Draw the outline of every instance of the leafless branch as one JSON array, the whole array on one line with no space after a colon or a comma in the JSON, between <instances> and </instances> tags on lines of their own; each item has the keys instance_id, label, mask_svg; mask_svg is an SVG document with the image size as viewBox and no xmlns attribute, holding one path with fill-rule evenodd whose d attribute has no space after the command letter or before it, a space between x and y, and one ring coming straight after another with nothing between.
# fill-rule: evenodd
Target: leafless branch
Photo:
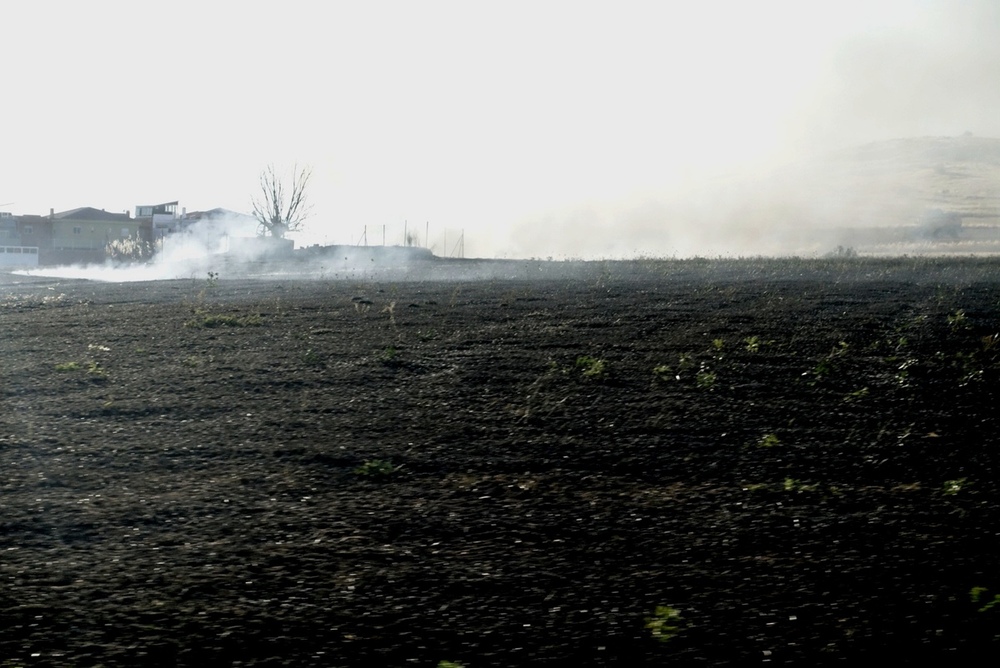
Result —
<instances>
[{"instance_id":1,"label":"leafless branch","mask_svg":"<svg viewBox=\"0 0 1000 668\"><path fill-rule=\"evenodd\" d=\"M260 174L260 183L261 193L259 197L252 198L253 212L259 223L259 232L263 237L268 235L278 238L283 238L287 232L293 232L301 229L304 221L308 217L311 207L306 202L306 189L312 173L311 169L305 167L300 170L296 164L292 172L291 193L286 206L285 193L285 184L272 163Z\"/></svg>"}]
</instances>

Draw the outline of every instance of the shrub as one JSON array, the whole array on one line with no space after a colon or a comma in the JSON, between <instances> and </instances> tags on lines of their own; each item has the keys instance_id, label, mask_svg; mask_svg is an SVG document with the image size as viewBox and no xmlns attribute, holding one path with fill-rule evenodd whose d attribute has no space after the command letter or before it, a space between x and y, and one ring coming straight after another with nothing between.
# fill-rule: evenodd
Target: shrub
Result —
<instances>
[{"instance_id":1,"label":"shrub","mask_svg":"<svg viewBox=\"0 0 1000 668\"><path fill-rule=\"evenodd\" d=\"M115 262L130 263L145 262L152 258L155 252L155 247L153 243L136 237L129 237L122 239L116 239L109 242L106 246L106 253L109 258Z\"/></svg>"}]
</instances>

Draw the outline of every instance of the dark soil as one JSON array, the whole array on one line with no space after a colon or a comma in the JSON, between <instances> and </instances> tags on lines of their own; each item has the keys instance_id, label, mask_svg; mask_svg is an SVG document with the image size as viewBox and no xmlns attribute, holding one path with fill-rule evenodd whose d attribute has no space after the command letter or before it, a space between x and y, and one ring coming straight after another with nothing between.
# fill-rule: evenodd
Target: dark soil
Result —
<instances>
[{"instance_id":1,"label":"dark soil","mask_svg":"<svg viewBox=\"0 0 1000 668\"><path fill-rule=\"evenodd\" d=\"M116 666L435 666L445 660L466 666L826 664L859 658L964 663L999 648L1000 606L986 607L1000 591L1000 440L997 409L1000 368L1000 264L996 260L686 261L542 265L494 279L412 280L199 280L120 284L0 277L0 666ZM680 616L657 628L657 607Z\"/></svg>"}]
</instances>

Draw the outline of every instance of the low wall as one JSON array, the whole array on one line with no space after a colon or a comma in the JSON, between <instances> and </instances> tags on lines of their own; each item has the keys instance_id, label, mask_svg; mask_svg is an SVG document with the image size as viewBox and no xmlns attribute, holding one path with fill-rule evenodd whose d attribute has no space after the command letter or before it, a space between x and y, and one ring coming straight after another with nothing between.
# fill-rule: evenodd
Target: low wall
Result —
<instances>
[{"instance_id":1,"label":"low wall","mask_svg":"<svg viewBox=\"0 0 1000 668\"><path fill-rule=\"evenodd\" d=\"M0 267L36 267L39 263L39 249L36 247L14 246L0 246Z\"/></svg>"}]
</instances>

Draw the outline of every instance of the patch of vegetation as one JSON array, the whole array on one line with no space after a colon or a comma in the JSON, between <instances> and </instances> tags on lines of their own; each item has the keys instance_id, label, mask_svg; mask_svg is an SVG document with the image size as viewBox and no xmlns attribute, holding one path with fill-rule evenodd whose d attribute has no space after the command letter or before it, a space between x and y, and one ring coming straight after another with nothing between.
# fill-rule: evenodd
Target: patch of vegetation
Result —
<instances>
[{"instance_id":1,"label":"patch of vegetation","mask_svg":"<svg viewBox=\"0 0 1000 668\"><path fill-rule=\"evenodd\" d=\"M818 484L807 484L800 480L790 477L786 477L783 482L782 487L785 492L793 492L797 493L814 492L818 490L819 486Z\"/></svg>"},{"instance_id":2,"label":"patch of vegetation","mask_svg":"<svg viewBox=\"0 0 1000 668\"><path fill-rule=\"evenodd\" d=\"M200 328L241 327L250 327L261 326L263 323L263 317L259 314L237 315L233 314L223 314L199 313L191 320L185 322L185 327Z\"/></svg>"},{"instance_id":3,"label":"patch of vegetation","mask_svg":"<svg viewBox=\"0 0 1000 668\"><path fill-rule=\"evenodd\" d=\"M826 356L819 360L812 370L804 372L802 376L809 378L809 384L814 386L819 384L834 374L837 369L839 361L847 354L850 345L844 341L839 341L837 345Z\"/></svg>"},{"instance_id":4,"label":"patch of vegetation","mask_svg":"<svg viewBox=\"0 0 1000 668\"><path fill-rule=\"evenodd\" d=\"M672 374L672 370L670 366L666 365L656 365L652 370L654 377L658 380L665 380L669 378Z\"/></svg>"},{"instance_id":5,"label":"patch of vegetation","mask_svg":"<svg viewBox=\"0 0 1000 668\"><path fill-rule=\"evenodd\" d=\"M963 330L971 329L971 324L968 319L964 310L959 309L947 316L947 322L950 328L953 332L957 332Z\"/></svg>"},{"instance_id":6,"label":"patch of vegetation","mask_svg":"<svg viewBox=\"0 0 1000 668\"><path fill-rule=\"evenodd\" d=\"M121 239L116 239L107 243L105 250L107 257L113 261L123 263L136 263L149 261L155 253L156 249L152 242L134 236Z\"/></svg>"},{"instance_id":7,"label":"patch of vegetation","mask_svg":"<svg viewBox=\"0 0 1000 668\"><path fill-rule=\"evenodd\" d=\"M593 378L599 378L604 376L607 371L605 361L601 359L590 356L578 356L575 362L575 368L579 370L584 377Z\"/></svg>"},{"instance_id":8,"label":"patch of vegetation","mask_svg":"<svg viewBox=\"0 0 1000 668\"><path fill-rule=\"evenodd\" d=\"M984 596L988 591L988 588L976 586L971 588L970 593L970 598L971 602L977 604L983 602ZM1000 594L994 594L991 600L987 601L983 606L978 609L979 612L984 613L989 611L995 607L1000 606Z\"/></svg>"},{"instance_id":9,"label":"patch of vegetation","mask_svg":"<svg viewBox=\"0 0 1000 668\"><path fill-rule=\"evenodd\" d=\"M765 434L758 442L757 445L758 447L769 448L777 446L781 443L779 439L776 434L772 433Z\"/></svg>"},{"instance_id":10,"label":"patch of vegetation","mask_svg":"<svg viewBox=\"0 0 1000 668\"><path fill-rule=\"evenodd\" d=\"M388 346L381 351L378 356L378 361L384 365L389 366L396 366L401 363L400 354L396 348L392 346Z\"/></svg>"},{"instance_id":11,"label":"patch of vegetation","mask_svg":"<svg viewBox=\"0 0 1000 668\"><path fill-rule=\"evenodd\" d=\"M657 606L652 616L646 618L645 628L649 630L653 638L661 642L668 642L678 635L682 627L682 615L678 609L668 606Z\"/></svg>"},{"instance_id":12,"label":"patch of vegetation","mask_svg":"<svg viewBox=\"0 0 1000 668\"><path fill-rule=\"evenodd\" d=\"M746 351L750 353L759 353L762 343L760 337L755 335L755 336L746 337L743 341Z\"/></svg>"},{"instance_id":13,"label":"patch of vegetation","mask_svg":"<svg viewBox=\"0 0 1000 668\"><path fill-rule=\"evenodd\" d=\"M918 364L918 360L912 358L908 358L903 360L898 364L896 372L894 375L895 382L900 387L910 387L910 368L915 366Z\"/></svg>"},{"instance_id":14,"label":"patch of vegetation","mask_svg":"<svg viewBox=\"0 0 1000 668\"><path fill-rule=\"evenodd\" d=\"M970 487L972 484L966 477L956 479L946 480L943 485L942 494L952 496L956 495Z\"/></svg>"},{"instance_id":15,"label":"patch of vegetation","mask_svg":"<svg viewBox=\"0 0 1000 668\"><path fill-rule=\"evenodd\" d=\"M696 376L696 383L699 388L709 390L713 388L717 381L717 375L703 366Z\"/></svg>"},{"instance_id":16,"label":"patch of vegetation","mask_svg":"<svg viewBox=\"0 0 1000 668\"><path fill-rule=\"evenodd\" d=\"M54 367L56 371L66 373L83 371L92 376L102 378L106 376L106 370L95 361L91 360L83 364L75 361L71 361L62 363L57 363Z\"/></svg>"},{"instance_id":17,"label":"patch of vegetation","mask_svg":"<svg viewBox=\"0 0 1000 668\"><path fill-rule=\"evenodd\" d=\"M742 490L753 493L756 492L768 491L770 489L770 485L767 483L748 483L742 486Z\"/></svg>"},{"instance_id":18,"label":"patch of vegetation","mask_svg":"<svg viewBox=\"0 0 1000 668\"><path fill-rule=\"evenodd\" d=\"M361 476L372 478L386 478L397 472L398 468L392 465L389 461L378 459L367 460L361 465L354 469L354 473Z\"/></svg>"}]
</instances>

